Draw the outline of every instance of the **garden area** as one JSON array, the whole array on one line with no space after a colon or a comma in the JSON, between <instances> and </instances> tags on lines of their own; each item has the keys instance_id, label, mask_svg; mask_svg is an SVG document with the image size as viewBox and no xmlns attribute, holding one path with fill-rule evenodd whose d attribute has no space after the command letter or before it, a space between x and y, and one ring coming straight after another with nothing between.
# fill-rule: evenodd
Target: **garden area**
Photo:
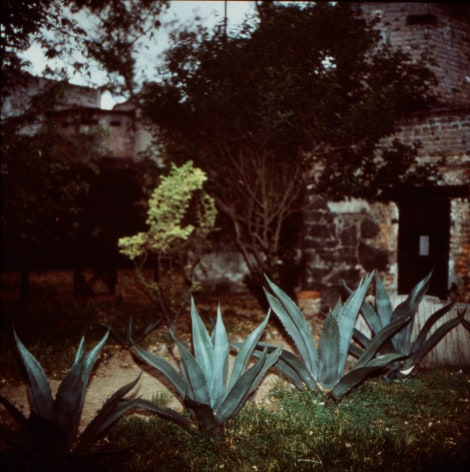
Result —
<instances>
[{"instance_id":1,"label":"garden area","mask_svg":"<svg viewBox=\"0 0 470 472\"><path fill-rule=\"evenodd\" d=\"M29 412L24 371L12 338L5 328L9 319L23 344L41 363L54 393L72 366L81 337L85 336L86 352L92 353L106 332L109 325L122 337L109 336L96 357L96 363L84 392L83 408L77 431L65 456L54 455L54 448L42 437L39 456L26 454L35 450L31 442L22 450L9 447L3 440L0 461L1 470L42 470L56 469L105 471L218 470L266 471L311 470L339 471L350 470L467 470L470 460L470 367L451 366L428 369L416 368L413 374L401 380L384 380L385 369L336 398L308 387L296 388L290 379L273 366L267 368L254 391L240 401L240 405L220 428L204 428L208 420L196 404L182 401L177 388L165 376L153 369L125 343L128 320L132 316L135 339L155 318L155 309L136 282L134 271L120 271L115 295L99 294L92 298L77 299L72 296L72 275L64 272L33 274L31 278L31 299L27 302L18 302L18 281L13 274L2 274L2 330L0 395L7 399L28 418ZM246 341L252 331L263 324L266 314L255 299L248 294L208 295L195 293L194 299L200 319L209 331L215 330L218 304L229 340L234 343ZM191 328L190 304L174 328L176 340L172 339L166 322L162 322L138 342L138 348L167 360L177 369L182 356L174 343L179 341L189 348L198 336ZM137 379L137 383L120 400L124 412L86 449L80 447L87 427L116 391ZM298 348L275 316L271 317L260 336L260 341L297 353ZM7 410L1 406L2 432L21 430ZM312 331L316 343L325 322L322 316L315 319ZM137 398L155 406L155 412L147 405L124 403ZM170 420L162 414L168 409L181 415ZM345 373L355 367L350 358L346 362ZM232 371L235 351L232 345L230 366ZM44 429L41 434L50 434L52 430ZM249 364L256 364L252 355Z\"/></svg>"}]
</instances>

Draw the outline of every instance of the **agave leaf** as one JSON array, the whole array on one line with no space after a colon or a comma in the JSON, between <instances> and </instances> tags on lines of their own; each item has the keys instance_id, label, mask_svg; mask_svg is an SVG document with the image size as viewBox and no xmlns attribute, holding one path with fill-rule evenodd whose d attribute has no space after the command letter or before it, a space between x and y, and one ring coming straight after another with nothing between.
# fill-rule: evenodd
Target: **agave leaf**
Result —
<instances>
[{"instance_id":1,"label":"agave leaf","mask_svg":"<svg viewBox=\"0 0 470 472\"><path fill-rule=\"evenodd\" d=\"M376 293L375 300L377 311L378 317L380 321L380 327L382 328L390 323L393 310L390 298L378 273L376 273L375 281ZM379 332L377 330L375 333Z\"/></svg>"},{"instance_id":2,"label":"agave leaf","mask_svg":"<svg viewBox=\"0 0 470 472\"><path fill-rule=\"evenodd\" d=\"M357 344L353 343L351 343L349 351L349 354L356 358L356 359L360 357L363 353L363 348L359 347Z\"/></svg>"},{"instance_id":3,"label":"agave leaf","mask_svg":"<svg viewBox=\"0 0 470 472\"><path fill-rule=\"evenodd\" d=\"M367 346L363 353L354 367L355 369L367 366L371 361L371 360L376 353L384 344L410 321L414 315L414 312L410 311L406 316L403 316L393 321L373 337L371 341ZM399 353L403 357L403 353Z\"/></svg>"},{"instance_id":4,"label":"agave leaf","mask_svg":"<svg viewBox=\"0 0 470 472\"><path fill-rule=\"evenodd\" d=\"M307 369L302 360L292 353L283 349L279 358L274 367L293 382L296 387L300 389L304 388L306 386L315 391L319 391L318 387L315 380ZM253 353L253 355L259 358L262 354L263 350L266 348L269 354L279 347L263 343L258 343L257 348ZM237 349L241 346L241 343L232 343Z\"/></svg>"},{"instance_id":5,"label":"agave leaf","mask_svg":"<svg viewBox=\"0 0 470 472\"><path fill-rule=\"evenodd\" d=\"M86 450L93 445L95 441L107 431L115 421L121 417L126 412L138 404L139 399L129 399L123 400L123 397L136 385L142 375L140 373L135 380L123 386L114 393L104 404L97 414L84 430L80 437L79 444L77 450Z\"/></svg>"},{"instance_id":6,"label":"agave leaf","mask_svg":"<svg viewBox=\"0 0 470 472\"><path fill-rule=\"evenodd\" d=\"M166 377L175 388L180 396L184 398L186 390L186 384L184 379L176 369L168 362L154 354L145 350L133 342L133 352L151 367L155 369Z\"/></svg>"},{"instance_id":7,"label":"agave leaf","mask_svg":"<svg viewBox=\"0 0 470 472\"><path fill-rule=\"evenodd\" d=\"M364 301L361 307L361 311L363 316L373 334L377 333L381 330L383 326L376 312L372 306L366 301Z\"/></svg>"},{"instance_id":8,"label":"agave leaf","mask_svg":"<svg viewBox=\"0 0 470 472\"><path fill-rule=\"evenodd\" d=\"M76 361L60 385L55 399L54 406L55 422L59 428L66 436L67 445L71 446L76 437L77 433L85 395L90 376L99 354L108 338L109 332L107 332L95 347L90 351L88 355L84 355L84 350L81 343L76 357Z\"/></svg>"},{"instance_id":9,"label":"agave leaf","mask_svg":"<svg viewBox=\"0 0 470 472\"><path fill-rule=\"evenodd\" d=\"M17 348L26 371L28 377L27 388L31 414L38 416L53 422L54 414L54 404L50 387L48 380L44 371L38 360L31 354L21 341L14 331L14 337Z\"/></svg>"},{"instance_id":10,"label":"agave leaf","mask_svg":"<svg viewBox=\"0 0 470 472\"><path fill-rule=\"evenodd\" d=\"M432 271L429 274L416 284L404 302L400 303L395 309L392 314L391 319L393 321L401 317L408 317L408 313L416 314L418 307L428 288L432 274ZM410 354L412 323L409 323L391 339L397 351L403 354Z\"/></svg>"},{"instance_id":11,"label":"agave leaf","mask_svg":"<svg viewBox=\"0 0 470 472\"><path fill-rule=\"evenodd\" d=\"M290 297L266 277L267 282L275 297L265 290L268 301L272 309L276 314L294 343L307 368L315 378L319 375L317 371L319 363L318 355L309 326L301 310Z\"/></svg>"},{"instance_id":12,"label":"agave leaf","mask_svg":"<svg viewBox=\"0 0 470 472\"><path fill-rule=\"evenodd\" d=\"M452 301L452 302L443 307L438 310L431 316L427 319L424 325L420 331L417 337L412 346L411 352L413 353L423 345L431 329L439 319L447 313L454 305L456 301Z\"/></svg>"},{"instance_id":13,"label":"agave leaf","mask_svg":"<svg viewBox=\"0 0 470 472\"><path fill-rule=\"evenodd\" d=\"M365 365L354 368L341 378L341 379L334 387L330 393L330 396L336 401L338 401L352 389L358 385L373 373L384 368L392 362L403 357L401 354L386 354L385 355L374 358Z\"/></svg>"},{"instance_id":14,"label":"agave leaf","mask_svg":"<svg viewBox=\"0 0 470 472\"><path fill-rule=\"evenodd\" d=\"M171 421L182 427L191 433L194 433L194 429L191 424L191 423L186 417L179 413L171 409L164 407L159 406L149 401L141 398L138 402L137 406L154 413L163 418Z\"/></svg>"},{"instance_id":15,"label":"agave leaf","mask_svg":"<svg viewBox=\"0 0 470 472\"><path fill-rule=\"evenodd\" d=\"M83 357L85 354L85 349L84 345L85 339L86 338L82 337L79 344L74 360L73 365L74 365L80 361Z\"/></svg>"},{"instance_id":16,"label":"agave leaf","mask_svg":"<svg viewBox=\"0 0 470 472\"><path fill-rule=\"evenodd\" d=\"M341 376L344 370L349 349L352 339L353 331L357 318L370 284L373 274L371 273L363 280L361 282L359 286L347 300L337 314L336 318L338 323L339 337L339 342L338 346L339 352L338 365L337 367L338 377ZM333 315L332 311L329 316Z\"/></svg>"},{"instance_id":17,"label":"agave leaf","mask_svg":"<svg viewBox=\"0 0 470 472\"><path fill-rule=\"evenodd\" d=\"M198 313L193 299L191 299L191 310L192 332L194 351L196 361L206 378L206 384L210 386L213 372L213 346L210 335L206 329Z\"/></svg>"},{"instance_id":18,"label":"agave leaf","mask_svg":"<svg viewBox=\"0 0 470 472\"><path fill-rule=\"evenodd\" d=\"M363 347L366 348L367 346L371 341L371 339L359 330L355 328L354 327L353 335L353 339ZM351 350L357 347L356 345L352 344L350 346L350 351L348 352L352 353ZM362 349L361 352L362 354Z\"/></svg>"},{"instance_id":19,"label":"agave leaf","mask_svg":"<svg viewBox=\"0 0 470 472\"><path fill-rule=\"evenodd\" d=\"M184 402L186 406L190 409L193 419L197 422L198 428L201 433L214 433L223 429L223 425L219 423L216 419L214 409L210 405L202 403L197 402L188 397L187 397Z\"/></svg>"},{"instance_id":20,"label":"agave leaf","mask_svg":"<svg viewBox=\"0 0 470 472\"><path fill-rule=\"evenodd\" d=\"M256 363L252 366L239 377L233 386L226 395L220 407L216 412L216 421L222 425L229 419L236 415L243 406L248 398L258 386L266 372L279 358L282 348L278 348L268 354L266 348Z\"/></svg>"},{"instance_id":21,"label":"agave leaf","mask_svg":"<svg viewBox=\"0 0 470 472\"><path fill-rule=\"evenodd\" d=\"M213 369L210 387L210 394L212 405L215 411L219 407L225 392L227 380L229 356L229 344L225 326L222 319L220 308L220 305L218 308L216 325L213 334Z\"/></svg>"},{"instance_id":22,"label":"agave leaf","mask_svg":"<svg viewBox=\"0 0 470 472\"><path fill-rule=\"evenodd\" d=\"M319 340L319 360L320 366L317 380L325 389L329 389L337 383L342 374L342 370L339 371L342 365L339 348L340 342L340 335L338 323L335 314L342 308L339 302L325 320Z\"/></svg>"},{"instance_id":23,"label":"agave leaf","mask_svg":"<svg viewBox=\"0 0 470 472\"><path fill-rule=\"evenodd\" d=\"M263 322L248 335L244 342L240 346L239 351L234 361L232 370L229 382L228 389L231 389L241 376L242 376L251 357L254 353L260 338L268 322L270 314L268 313Z\"/></svg>"},{"instance_id":24,"label":"agave leaf","mask_svg":"<svg viewBox=\"0 0 470 472\"><path fill-rule=\"evenodd\" d=\"M10 401L1 395L0 396L0 402L10 414L15 421L20 425L24 425L26 423L27 419L20 410L13 405Z\"/></svg>"},{"instance_id":25,"label":"agave leaf","mask_svg":"<svg viewBox=\"0 0 470 472\"><path fill-rule=\"evenodd\" d=\"M203 371L194 357L184 345L171 332L173 339L179 350L182 358L180 363L183 374L186 381L185 384L186 390L183 396L184 401L188 397L193 401L199 403L210 405L210 399L206 377Z\"/></svg>"},{"instance_id":26,"label":"agave leaf","mask_svg":"<svg viewBox=\"0 0 470 472\"><path fill-rule=\"evenodd\" d=\"M458 311L458 315L461 320L461 322L465 329L470 330L470 322L464 318L464 316L466 312L467 306L463 309L464 310Z\"/></svg>"},{"instance_id":27,"label":"agave leaf","mask_svg":"<svg viewBox=\"0 0 470 472\"><path fill-rule=\"evenodd\" d=\"M411 355L410 358L405 361L404 368L418 365L422 360L447 333L449 331L455 327L460 323L460 318L457 316L441 325L425 342L421 342L417 344L414 351Z\"/></svg>"}]
</instances>

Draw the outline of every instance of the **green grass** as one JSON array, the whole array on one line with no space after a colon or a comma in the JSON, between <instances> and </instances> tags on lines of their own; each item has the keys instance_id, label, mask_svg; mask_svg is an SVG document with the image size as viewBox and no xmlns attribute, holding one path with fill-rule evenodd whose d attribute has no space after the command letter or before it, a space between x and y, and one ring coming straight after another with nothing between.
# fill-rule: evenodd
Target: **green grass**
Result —
<instances>
[{"instance_id":1,"label":"green grass","mask_svg":"<svg viewBox=\"0 0 470 472\"><path fill-rule=\"evenodd\" d=\"M353 391L338 405L326 405L323 400L311 392L299 391L280 383L264 406L247 405L228 425L225 433L214 436L191 436L172 423L150 416L131 416L119 421L100 445L101 451L110 449L114 452L89 459L77 470L139 472L162 471L313 471L343 472L348 471L451 471L470 470L470 369L445 368L418 371L417 376L405 381L386 384L379 379L369 380ZM94 345L104 333L99 323L106 319L119 328L125 329L128 318L132 313L138 330L154 319L154 310L139 307L137 312L132 306L112 300L75 301L44 298L26 305L2 303L2 316L12 321L21 338L45 368L48 376L57 377L70 368L80 339L84 334L88 345ZM4 336L0 348L0 377L21 379L16 355ZM148 340L170 341L166 330L159 328ZM12 470L8 456L0 454L0 470ZM237 331L242 323L236 312L228 322L239 321L230 330ZM161 403L169 402L166 396L155 396L154 401Z\"/></svg>"},{"instance_id":2,"label":"green grass","mask_svg":"<svg viewBox=\"0 0 470 472\"><path fill-rule=\"evenodd\" d=\"M100 458L95 470L146 471L254 471L401 471L459 471L470 465L470 371L459 371L451 368L420 372L417 377L400 383L386 384L379 380L370 380L353 392L338 405L325 405L322 399L309 392L294 391L289 387L277 389L266 406L247 405L229 425L224 434L213 436L191 436L172 424L152 417L131 417L123 420L114 427L106 441L127 452Z\"/></svg>"}]
</instances>

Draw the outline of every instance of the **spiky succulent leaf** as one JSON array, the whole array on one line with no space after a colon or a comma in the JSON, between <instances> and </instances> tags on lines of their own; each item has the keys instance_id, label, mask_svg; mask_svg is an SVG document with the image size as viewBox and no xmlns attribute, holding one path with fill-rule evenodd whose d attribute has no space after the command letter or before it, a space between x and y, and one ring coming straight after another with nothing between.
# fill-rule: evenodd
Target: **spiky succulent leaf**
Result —
<instances>
[{"instance_id":1,"label":"spiky succulent leaf","mask_svg":"<svg viewBox=\"0 0 470 472\"><path fill-rule=\"evenodd\" d=\"M224 323L223 322L219 305L217 312L217 319L212 338L213 346L213 365L211 378L211 382L209 386L211 400L214 410L218 409L223 399L225 393L227 382L229 355L229 343Z\"/></svg>"},{"instance_id":2,"label":"spiky succulent leaf","mask_svg":"<svg viewBox=\"0 0 470 472\"><path fill-rule=\"evenodd\" d=\"M185 381L185 392L183 396L183 399L189 398L191 400L198 403L209 405L211 404L206 376L194 357L184 345L173 334L173 339L179 350L181 355L181 361L180 365Z\"/></svg>"},{"instance_id":3,"label":"spiky succulent leaf","mask_svg":"<svg viewBox=\"0 0 470 472\"><path fill-rule=\"evenodd\" d=\"M385 355L377 357L371 360L366 364L361 367L356 367L343 376L340 380L334 387L330 393L330 396L336 401L338 401L352 389L360 384L368 377L379 370L381 370L387 366L392 362L403 357L399 354L385 354Z\"/></svg>"},{"instance_id":4,"label":"spiky succulent leaf","mask_svg":"<svg viewBox=\"0 0 470 472\"><path fill-rule=\"evenodd\" d=\"M465 329L470 330L470 323L469 321L465 319L465 315L467 308L468 305L466 305L464 309L460 310L457 312L462 324L463 325Z\"/></svg>"},{"instance_id":5,"label":"spiky succulent leaf","mask_svg":"<svg viewBox=\"0 0 470 472\"><path fill-rule=\"evenodd\" d=\"M268 322L270 316L269 312L260 325L251 332L240 346L239 351L234 361L228 387L230 390L244 372L251 357L254 353L260 338Z\"/></svg>"},{"instance_id":6,"label":"spiky succulent leaf","mask_svg":"<svg viewBox=\"0 0 470 472\"><path fill-rule=\"evenodd\" d=\"M307 322L301 310L289 296L266 277L267 282L273 295L265 290L268 301L272 309L279 319L294 343L309 372L316 378L318 374L319 359L317 350L315 345Z\"/></svg>"},{"instance_id":7,"label":"spiky succulent leaf","mask_svg":"<svg viewBox=\"0 0 470 472\"><path fill-rule=\"evenodd\" d=\"M371 341L371 339L358 329L354 328L353 335L353 337L354 341L364 348L366 348ZM353 353L358 352L356 348L358 348L361 354L363 349L359 348L356 344L352 344L351 343L349 352L356 357L359 357Z\"/></svg>"},{"instance_id":8,"label":"spiky succulent leaf","mask_svg":"<svg viewBox=\"0 0 470 472\"><path fill-rule=\"evenodd\" d=\"M373 335L381 330L383 326L374 308L365 300L361 308L361 312L371 331Z\"/></svg>"},{"instance_id":9,"label":"spiky succulent leaf","mask_svg":"<svg viewBox=\"0 0 470 472\"><path fill-rule=\"evenodd\" d=\"M193 299L191 299L191 311L192 333L195 359L200 368L205 376L207 375L206 380L208 386L211 382L213 367L213 346L211 338L207 330L198 313Z\"/></svg>"},{"instance_id":10,"label":"spiky succulent leaf","mask_svg":"<svg viewBox=\"0 0 470 472\"><path fill-rule=\"evenodd\" d=\"M104 404L93 419L87 426L80 436L79 444L77 450L88 450L96 441L100 437L126 412L138 405L140 399L123 399L125 395L131 391L140 379L141 373L136 379L118 389Z\"/></svg>"},{"instance_id":11,"label":"spiky succulent leaf","mask_svg":"<svg viewBox=\"0 0 470 472\"><path fill-rule=\"evenodd\" d=\"M450 330L457 326L460 322L460 318L457 316L441 325L437 330L433 332L431 336L423 342L417 343L414 348L414 350L409 358L404 362L403 368L406 369L412 366L418 365L423 359L439 342Z\"/></svg>"},{"instance_id":12,"label":"spiky succulent leaf","mask_svg":"<svg viewBox=\"0 0 470 472\"><path fill-rule=\"evenodd\" d=\"M393 310L390 298L378 273L376 273L375 282L375 301L377 312L378 317L380 321L380 326L383 327L387 326L390 323ZM379 331L375 331L376 333Z\"/></svg>"},{"instance_id":13,"label":"spiky succulent leaf","mask_svg":"<svg viewBox=\"0 0 470 472\"><path fill-rule=\"evenodd\" d=\"M339 363L337 367L338 377L343 374L349 349L352 339L354 327L365 297L369 288L373 273L372 273L362 280L358 288L352 293L338 312L331 312L329 316L335 316L338 324L339 336L339 343L338 347L339 351Z\"/></svg>"},{"instance_id":14,"label":"spiky succulent leaf","mask_svg":"<svg viewBox=\"0 0 470 472\"><path fill-rule=\"evenodd\" d=\"M450 309L455 305L455 301L451 302L438 310L429 317L426 321L412 345L411 352L413 353L417 350L424 344L431 329L440 318L450 311Z\"/></svg>"},{"instance_id":15,"label":"spiky succulent leaf","mask_svg":"<svg viewBox=\"0 0 470 472\"><path fill-rule=\"evenodd\" d=\"M216 412L215 418L218 423L223 424L229 419L236 415L246 402L249 397L258 386L266 372L270 367L276 363L283 348L278 348L268 354L266 348L263 352L259 360L241 375L227 393L220 407Z\"/></svg>"},{"instance_id":16,"label":"spiky succulent leaf","mask_svg":"<svg viewBox=\"0 0 470 472\"><path fill-rule=\"evenodd\" d=\"M307 369L304 363L295 354L283 349L277 362L274 367L294 383L295 386L300 389L307 387L312 390L319 392L319 390L315 380ZM263 343L258 343L257 348L254 352L253 355L257 357L261 356L264 349L266 348L269 354L270 353L279 347ZM240 348L241 343L233 343L233 345L236 349Z\"/></svg>"},{"instance_id":17,"label":"spiky succulent leaf","mask_svg":"<svg viewBox=\"0 0 470 472\"><path fill-rule=\"evenodd\" d=\"M338 323L335 314L341 310L341 305L339 302L325 319L319 341L319 365L317 382L325 389L331 389L338 381L342 374L339 370L342 363L340 357L340 335Z\"/></svg>"},{"instance_id":18,"label":"spiky succulent leaf","mask_svg":"<svg viewBox=\"0 0 470 472\"><path fill-rule=\"evenodd\" d=\"M188 397L184 400L184 404L190 409L193 418L196 422L198 426L198 430L202 433L207 433L212 434L217 432L223 430L223 424L217 421L215 411L210 405L197 402Z\"/></svg>"},{"instance_id":19,"label":"spiky succulent leaf","mask_svg":"<svg viewBox=\"0 0 470 472\"><path fill-rule=\"evenodd\" d=\"M431 271L429 274L416 284L404 302L400 303L394 310L391 317L391 322L402 317L407 317L409 313L416 313L419 305L428 289L432 273ZM412 325L410 322L391 339L398 353L410 355L411 343L411 333Z\"/></svg>"},{"instance_id":20,"label":"spiky succulent leaf","mask_svg":"<svg viewBox=\"0 0 470 472\"><path fill-rule=\"evenodd\" d=\"M186 382L182 376L169 362L154 354L145 350L134 342L133 345L133 352L143 361L166 377L169 382L174 386L180 396L184 398L186 390Z\"/></svg>"},{"instance_id":21,"label":"spiky succulent leaf","mask_svg":"<svg viewBox=\"0 0 470 472\"><path fill-rule=\"evenodd\" d=\"M358 368L367 366L375 355L388 340L390 339L412 319L415 313L414 311L409 311L406 316L402 316L390 323L374 336L361 355L353 368ZM400 354L400 358L404 356L400 353L394 353L396 354Z\"/></svg>"},{"instance_id":22,"label":"spiky succulent leaf","mask_svg":"<svg viewBox=\"0 0 470 472\"><path fill-rule=\"evenodd\" d=\"M15 421L20 425L24 425L27 420L27 419L20 410L13 405L10 401L1 395L0 396L0 402L10 414Z\"/></svg>"},{"instance_id":23,"label":"spiky succulent leaf","mask_svg":"<svg viewBox=\"0 0 470 472\"><path fill-rule=\"evenodd\" d=\"M194 429L191 424L190 420L183 415L171 409L164 407L159 406L152 402L144 399L140 399L137 406L142 408L148 411L155 413L162 418L169 420L182 427L190 433L194 433Z\"/></svg>"},{"instance_id":24,"label":"spiky succulent leaf","mask_svg":"<svg viewBox=\"0 0 470 472\"><path fill-rule=\"evenodd\" d=\"M60 429L66 435L68 447L74 442L77 433L87 387L91 373L102 349L108 338L109 332L107 332L95 347L86 355L80 346L79 348L80 356L76 355L76 360L73 366L59 386L54 404L55 422Z\"/></svg>"},{"instance_id":25,"label":"spiky succulent leaf","mask_svg":"<svg viewBox=\"0 0 470 472\"><path fill-rule=\"evenodd\" d=\"M27 375L27 388L31 414L41 417L49 421L53 421L54 417L54 404L50 387L48 380L44 371L38 360L34 357L21 341L14 331L14 337L17 349L19 353Z\"/></svg>"}]
</instances>

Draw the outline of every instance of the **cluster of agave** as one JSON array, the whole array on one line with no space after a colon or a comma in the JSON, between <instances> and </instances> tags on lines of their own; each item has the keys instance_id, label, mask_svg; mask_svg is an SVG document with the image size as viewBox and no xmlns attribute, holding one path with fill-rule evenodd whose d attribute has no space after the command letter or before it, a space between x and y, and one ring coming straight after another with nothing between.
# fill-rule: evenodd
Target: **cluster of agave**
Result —
<instances>
[{"instance_id":1,"label":"cluster of agave","mask_svg":"<svg viewBox=\"0 0 470 472\"><path fill-rule=\"evenodd\" d=\"M469 324L464 318L465 311L461 311L452 319L444 323L428 337L431 327L454 306L454 301L437 311L428 319L415 340L410 339L413 319L428 288L432 272L416 285L405 300L393 309L388 295L377 273L375 279L375 308L365 300L373 275L371 274L363 280L357 289L351 292L347 301L343 304L339 301L325 319L317 350L304 315L296 304L281 290L274 284L268 280L269 289L266 293L270 305L296 346L300 358L286 350L282 352L276 367L299 388L305 387L338 401L353 388L369 376L386 371L386 379L400 378L410 374L413 370L448 331L462 322L467 329ZM372 338L367 337L355 328L356 320L361 312L364 316L372 332ZM356 358L355 364L345 373L346 362L349 354ZM275 347L268 345L268 350Z\"/></svg>"},{"instance_id":2,"label":"cluster of agave","mask_svg":"<svg viewBox=\"0 0 470 472\"><path fill-rule=\"evenodd\" d=\"M299 388L307 388L336 402L371 375L387 372L390 378L406 375L413 369L447 332L461 322L468 330L470 325L461 312L454 318L443 324L428 337L431 327L453 306L451 302L431 316L415 340L411 340L411 324L418 307L428 287L431 274L418 283L404 302L393 309L379 276L375 277L375 306L364 301L373 277L370 273L351 294L344 304L339 301L326 317L317 347L302 311L289 296L267 278L266 295L272 311L277 316L296 346L298 355L273 345L263 344L260 340L271 314L241 343L230 344L219 307L213 332L209 335L192 299L191 310L193 353L169 330L172 337L181 354L180 372L164 359L142 348L132 336L132 320L129 321L127 336L121 340L124 345L132 344L132 351L138 358L164 376L172 385L191 414L191 420L185 415L143 399L125 397L137 383L139 378L124 386L108 399L92 421L79 436L78 427L89 378L109 333L86 355L82 338L72 367L62 382L54 399L46 376L40 364L15 335L16 345L27 374L28 394L30 405L30 418L26 417L5 398L0 396L0 401L20 426L17 432L0 425L0 434L19 451L44 464L64 464L90 450L95 442L104 435L116 420L133 408L142 408L179 425L191 433L199 432L212 434L223 430L227 422L239 412L271 367L278 369ZM355 329L356 320L361 312L373 333L370 339ZM236 352L232 367L228 367L231 346ZM350 354L357 360L350 368L346 369L346 362Z\"/></svg>"}]
</instances>

